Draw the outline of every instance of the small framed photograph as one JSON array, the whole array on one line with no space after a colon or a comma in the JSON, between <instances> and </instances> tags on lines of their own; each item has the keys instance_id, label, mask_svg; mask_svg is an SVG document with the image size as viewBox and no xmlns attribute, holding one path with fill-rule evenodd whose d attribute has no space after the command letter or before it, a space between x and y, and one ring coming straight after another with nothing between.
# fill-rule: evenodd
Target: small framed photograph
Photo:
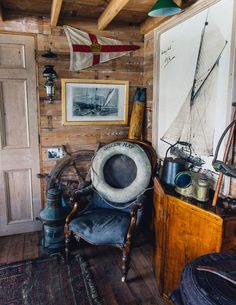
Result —
<instances>
[{"instance_id":1,"label":"small framed photograph","mask_svg":"<svg viewBox=\"0 0 236 305\"><path fill-rule=\"evenodd\" d=\"M59 159L64 157L64 152L63 148L59 147L57 148L48 148L47 150L48 154L47 155L48 159Z\"/></svg>"},{"instance_id":2,"label":"small framed photograph","mask_svg":"<svg viewBox=\"0 0 236 305\"><path fill-rule=\"evenodd\" d=\"M128 111L129 81L95 80L66 79L61 79L62 89L62 109L63 125L113 125L128 124Z\"/></svg>"}]
</instances>

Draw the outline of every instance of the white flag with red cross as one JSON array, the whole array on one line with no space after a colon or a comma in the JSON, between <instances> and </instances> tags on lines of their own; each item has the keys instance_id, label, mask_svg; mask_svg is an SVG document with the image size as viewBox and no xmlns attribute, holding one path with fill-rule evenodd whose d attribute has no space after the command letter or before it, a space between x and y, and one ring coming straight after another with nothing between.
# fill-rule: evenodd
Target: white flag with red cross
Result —
<instances>
[{"instance_id":1,"label":"white flag with red cross","mask_svg":"<svg viewBox=\"0 0 236 305\"><path fill-rule=\"evenodd\" d=\"M64 30L66 34L69 43L70 51L70 70L75 71L81 70L100 63L106 62L112 59L120 57L124 55L128 52L136 50L140 48L139 46L135 45L128 44L124 44L118 40L97 36L93 34L88 33L69 26L64 26Z\"/></svg>"}]
</instances>

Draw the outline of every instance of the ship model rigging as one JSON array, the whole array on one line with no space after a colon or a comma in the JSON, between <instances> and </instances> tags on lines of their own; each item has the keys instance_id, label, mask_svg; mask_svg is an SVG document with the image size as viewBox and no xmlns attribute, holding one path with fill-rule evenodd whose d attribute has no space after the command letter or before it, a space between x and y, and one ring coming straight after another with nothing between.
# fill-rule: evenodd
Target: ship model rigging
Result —
<instances>
[{"instance_id":1,"label":"ship model rigging","mask_svg":"<svg viewBox=\"0 0 236 305\"><path fill-rule=\"evenodd\" d=\"M179 141L190 143L192 147L198 156L213 156L213 143L215 127L214 119L210 120L207 119L206 113L210 113L214 118L215 108L215 96L219 63L222 55L226 47L227 43L222 34L221 34L213 20L209 20L209 14L208 12L206 18L204 21L196 64L193 83L183 104L173 121L162 137L161 140L171 145Z\"/></svg>"}]
</instances>

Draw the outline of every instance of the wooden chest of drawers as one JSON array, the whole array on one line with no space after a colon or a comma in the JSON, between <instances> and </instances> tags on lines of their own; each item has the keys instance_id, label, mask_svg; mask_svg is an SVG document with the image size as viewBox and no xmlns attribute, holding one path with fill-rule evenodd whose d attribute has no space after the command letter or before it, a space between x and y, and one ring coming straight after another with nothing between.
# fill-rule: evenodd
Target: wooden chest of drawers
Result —
<instances>
[{"instance_id":1,"label":"wooden chest of drawers","mask_svg":"<svg viewBox=\"0 0 236 305\"><path fill-rule=\"evenodd\" d=\"M155 235L154 258L154 268L158 286L160 293L166 296L171 291L179 286L181 273L186 263L197 257L208 253L219 252L236 253L236 214L227 214L219 207L213 208L210 203L206 204L201 204L176 197L177 194L173 191L165 191L158 179L155 179L154 188L154 227Z\"/></svg>"}]
</instances>

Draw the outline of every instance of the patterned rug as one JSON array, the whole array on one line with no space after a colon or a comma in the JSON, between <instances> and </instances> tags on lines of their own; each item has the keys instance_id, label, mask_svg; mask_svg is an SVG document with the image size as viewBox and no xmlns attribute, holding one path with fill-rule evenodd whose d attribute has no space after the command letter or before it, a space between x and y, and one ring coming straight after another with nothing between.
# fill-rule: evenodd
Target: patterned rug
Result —
<instances>
[{"instance_id":1,"label":"patterned rug","mask_svg":"<svg viewBox=\"0 0 236 305\"><path fill-rule=\"evenodd\" d=\"M19 262L7 265L0 266L0 304L3 305L101 305L99 299L86 263L79 255L76 255L69 264L66 264L61 256L56 256L48 258Z\"/></svg>"}]
</instances>

